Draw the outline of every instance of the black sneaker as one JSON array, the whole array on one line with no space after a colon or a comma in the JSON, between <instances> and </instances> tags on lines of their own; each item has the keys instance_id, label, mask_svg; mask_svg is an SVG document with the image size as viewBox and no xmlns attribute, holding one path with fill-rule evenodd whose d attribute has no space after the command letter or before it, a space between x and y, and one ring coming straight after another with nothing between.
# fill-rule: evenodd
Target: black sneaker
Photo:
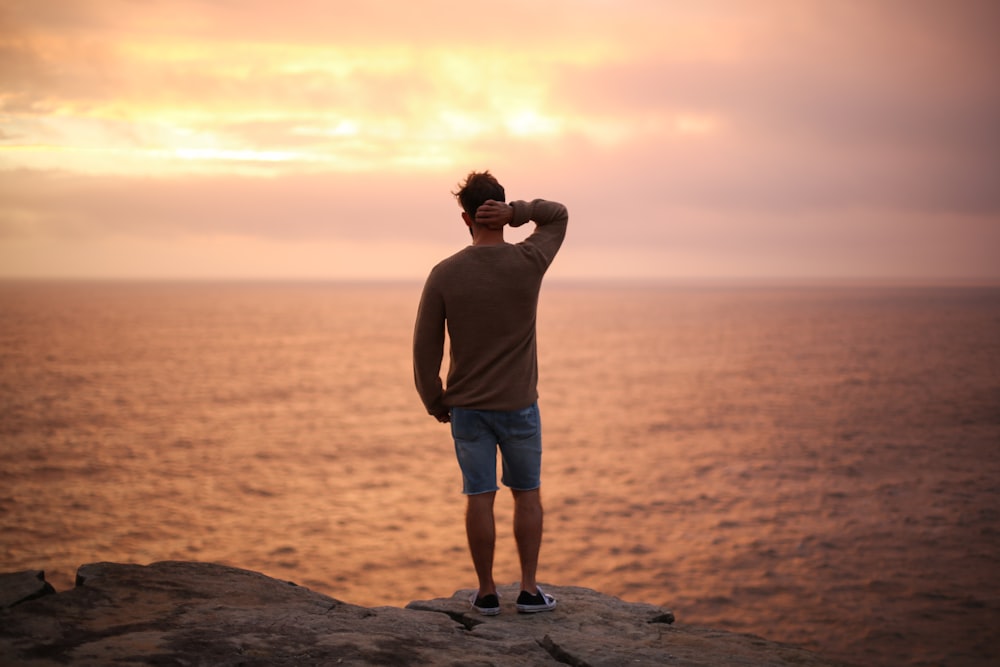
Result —
<instances>
[{"instance_id":1,"label":"black sneaker","mask_svg":"<svg viewBox=\"0 0 1000 667\"><path fill-rule=\"evenodd\" d=\"M489 616L498 615L500 611L499 595L495 594L490 594L480 597L474 592L469 600L471 604L481 615Z\"/></svg>"},{"instance_id":2,"label":"black sneaker","mask_svg":"<svg viewBox=\"0 0 1000 667\"><path fill-rule=\"evenodd\" d=\"M557 603L555 598L543 592L540 588L536 587L537 593L532 595L522 589L516 602L517 611L521 613L532 613L550 611L555 608Z\"/></svg>"}]
</instances>

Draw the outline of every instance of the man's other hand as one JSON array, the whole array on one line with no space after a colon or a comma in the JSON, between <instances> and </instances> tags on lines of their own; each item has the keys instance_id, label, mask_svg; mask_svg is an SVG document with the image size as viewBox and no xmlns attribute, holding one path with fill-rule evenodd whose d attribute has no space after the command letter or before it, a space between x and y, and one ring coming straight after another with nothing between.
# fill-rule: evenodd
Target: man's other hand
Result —
<instances>
[{"instance_id":1,"label":"man's other hand","mask_svg":"<svg viewBox=\"0 0 1000 667\"><path fill-rule=\"evenodd\" d=\"M475 222L483 225L492 229L499 229L511 222L513 218L513 208L506 203L493 200L487 200L476 210Z\"/></svg>"},{"instance_id":2,"label":"man's other hand","mask_svg":"<svg viewBox=\"0 0 1000 667\"><path fill-rule=\"evenodd\" d=\"M450 412L445 412L441 414L434 415L437 420L442 423L450 423L451 419L450 416Z\"/></svg>"}]
</instances>

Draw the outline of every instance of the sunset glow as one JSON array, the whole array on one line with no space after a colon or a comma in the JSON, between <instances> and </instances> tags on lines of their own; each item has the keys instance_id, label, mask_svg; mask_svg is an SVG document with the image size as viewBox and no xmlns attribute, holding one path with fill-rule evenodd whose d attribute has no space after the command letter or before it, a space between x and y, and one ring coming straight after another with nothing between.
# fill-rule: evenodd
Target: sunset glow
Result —
<instances>
[{"instance_id":1,"label":"sunset glow","mask_svg":"<svg viewBox=\"0 0 1000 667\"><path fill-rule=\"evenodd\" d=\"M966 0L951 3L715 1L690 5L645 0L491 4L372 2L361 6L311 0L288 7L260 0L242 3L82 0L65 6L10 0L0 7L0 277L398 277L399 269L382 258L385 242L422 247L405 275L418 279L433 260L466 241L450 190L471 169L491 169L506 184L510 198L548 197L567 203L574 227L554 272L565 277L1000 280L999 93L993 70L1000 48L988 27L1000 21L995 3ZM219 234L249 239L261 254L250 264L221 251L197 270L115 259L112 248L156 246L171 256L200 255ZM358 244L348 260L335 266L314 255L289 265L270 250L288 236L325 246Z\"/></svg>"}]
</instances>

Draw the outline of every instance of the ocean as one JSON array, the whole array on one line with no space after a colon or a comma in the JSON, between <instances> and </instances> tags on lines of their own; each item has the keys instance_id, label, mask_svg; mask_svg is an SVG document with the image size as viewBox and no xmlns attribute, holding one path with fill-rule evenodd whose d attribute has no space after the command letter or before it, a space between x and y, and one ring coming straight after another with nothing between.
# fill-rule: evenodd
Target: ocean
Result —
<instances>
[{"instance_id":1,"label":"ocean","mask_svg":"<svg viewBox=\"0 0 1000 667\"><path fill-rule=\"evenodd\" d=\"M1000 658L1000 288L589 285L551 282L543 288L539 313L540 404L544 431L543 496L546 513L539 579L554 585L582 586L673 610L680 623L762 635L860 665L987 665ZM464 536L464 501L448 428L425 414L413 387L409 342L421 284L3 282L0 296L0 572L40 568L59 591L72 587L77 566L92 562L212 561L259 571L355 604L400 606L476 585ZM518 580L509 493L498 494L497 581Z\"/></svg>"}]
</instances>

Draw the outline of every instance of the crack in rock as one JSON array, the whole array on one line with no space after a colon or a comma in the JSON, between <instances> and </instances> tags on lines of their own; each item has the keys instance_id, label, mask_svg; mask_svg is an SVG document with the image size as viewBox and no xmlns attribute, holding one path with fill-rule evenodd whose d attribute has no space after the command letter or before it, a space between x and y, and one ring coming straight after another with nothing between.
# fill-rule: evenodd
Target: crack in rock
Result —
<instances>
[{"instance_id":1,"label":"crack in rock","mask_svg":"<svg viewBox=\"0 0 1000 667\"><path fill-rule=\"evenodd\" d=\"M560 663L570 665L574 667L591 667L586 661L576 657L564 649L552 640L550 635L546 634L538 643L551 657Z\"/></svg>"}]
</instances>

